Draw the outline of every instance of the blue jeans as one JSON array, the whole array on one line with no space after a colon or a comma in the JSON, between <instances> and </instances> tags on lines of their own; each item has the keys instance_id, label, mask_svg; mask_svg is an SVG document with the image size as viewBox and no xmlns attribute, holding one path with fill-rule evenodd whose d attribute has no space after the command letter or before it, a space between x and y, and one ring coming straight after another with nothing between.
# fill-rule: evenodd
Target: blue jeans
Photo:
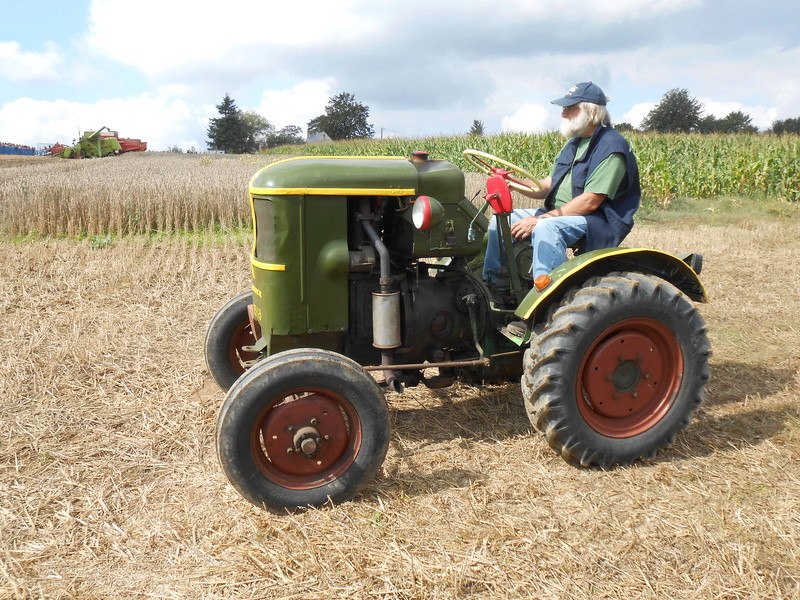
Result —
<instances>
[{"instance_id":1,"label":"blue jeans","mask_svg":"<svg viewBox=\"0 0 800 600\"><path fill-rule=\"evenodd\" d=\"M534 279L540 275L549 273L565 261L567 248L573 245L586 235L588 228L586 218L582 216L567 216L563 217L548 217L537 222L530 239L533 251L532 273ZM483 278L488 281L495 279L501 266L501 252L500 241L497 229L497 219L493 217L490 221L488 242L483 267ZM547 211L543 208L537 209L516 209L508 216L510 225L523 218L531 216L538 216Z\"/></svg>"}]
</instances>

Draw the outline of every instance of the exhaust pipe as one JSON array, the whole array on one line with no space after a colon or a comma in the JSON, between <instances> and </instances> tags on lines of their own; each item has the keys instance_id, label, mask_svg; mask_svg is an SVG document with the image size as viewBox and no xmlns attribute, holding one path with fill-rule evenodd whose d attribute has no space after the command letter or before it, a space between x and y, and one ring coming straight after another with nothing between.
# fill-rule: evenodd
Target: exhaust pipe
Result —
<instances>
[{"instance_id":1,"label":"exhaust pipe","mask_svg":"<svg viewBox=\"0 0 800 600\"><path fill-rule=\"evenodd\" d=\"M390 368L394 361L394 349L402 345L400 313L400 292L392 289L389 252L371 222L371 211L368 199L363 199L360 216L363 228L378 254L380 273L380 292L372 292L373 346L381 350L381 365L387 367L383 372L388 387L394 391L399 393L403 391L403 385L397 378L394 371Z\"/></svg>"}]
</instances>

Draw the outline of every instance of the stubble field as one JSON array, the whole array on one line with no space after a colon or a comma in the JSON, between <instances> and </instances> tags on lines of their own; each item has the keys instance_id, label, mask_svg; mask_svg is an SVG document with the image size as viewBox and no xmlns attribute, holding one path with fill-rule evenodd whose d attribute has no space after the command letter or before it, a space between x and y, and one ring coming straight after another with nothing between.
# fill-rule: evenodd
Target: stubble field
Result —
<instances>
[{"instance_id":1,"label":"stubble field","mask_svg":"<svg viewBox=\"0 0 800 600\"><path fill-rule=\"evenodd\" d=\"M280 517L247 505L228 485L216 462L213 426L223 395L210 381L201 352L206 323L227 299L248 287L248 235L239 233L109 238L0 240L0 574L0 598L27 599L189 598L566 599L615 598L800 598L800 224L796 217L736 212L737 202L708 201L708 216L641 218L625 245L704 253L707 262L702 277L712 302L701 306L715 351L706 401L675 446L629 468L584 471L564 464L528 426L517 386L458 386L440 391L417 389L389 397L393 430L389 455L377 479L351 503Z\"/></svg>"}]
</instances>

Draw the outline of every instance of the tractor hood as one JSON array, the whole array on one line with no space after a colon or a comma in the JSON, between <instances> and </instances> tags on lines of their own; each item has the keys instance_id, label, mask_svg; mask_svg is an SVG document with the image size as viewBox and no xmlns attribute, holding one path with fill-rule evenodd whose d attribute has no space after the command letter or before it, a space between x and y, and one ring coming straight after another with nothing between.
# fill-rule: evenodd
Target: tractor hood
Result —
<instances>
[{"instance_id":1,"label":"tractor hood","mask_svg":"<svg viewBox=\"0 0 800 600\"><path fill-rule=\"evenodd\" d=\"M460 198L463 194L463 175L459 169L450 163L442 160L411 160L400 157L299 157L276 162L258 171L250 180L250 193L255 196L297 195L376 196L410 196L421 193L421 189L436 181L433 187L446 189Z\"/></svg>"}]
</instances>

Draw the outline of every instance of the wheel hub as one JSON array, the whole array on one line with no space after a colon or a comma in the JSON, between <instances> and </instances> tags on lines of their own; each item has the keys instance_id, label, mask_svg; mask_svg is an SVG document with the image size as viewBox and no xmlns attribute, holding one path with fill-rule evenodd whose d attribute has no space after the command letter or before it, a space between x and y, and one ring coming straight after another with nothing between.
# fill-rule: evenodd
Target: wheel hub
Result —
<instances>
[{"instance_id":1,"label":"wheel hub","mask_svg":"<svg viewBox=\"0 0 800 600\"><path fill-rule=\"evenodd\" d=\"M581 412L589 425L600 433L613 437L627 437L638 434L648 429L666 414L682 378L683 363L680 349L674 336L664 325L649 319L630 319L607 330L589 350L582 364L578 384L579 404Z\"/></svg>"},{"instance_id":2,"label":"wheel hub","mask_svg":"<svg viewBox=\"0 0 800 600\"><path fill-rule=\"evenodd\" d=\"M635 360L625 360L616 367L612 376L612 382L618 393L625 393L633 391L640 382L642 373L639 363Z\"/></svg>"},{"instance_id":3,"label":"wheel hub","mask_svg":"<svg viewBox=\"0 0 800 600\"><path fill-rule=\"evenodd\" d=\"M319 393L310 392L299 397L288 398L282 403L270 410L260 427L260 444L265 465L287 478L321 474L335 466L352 440L348 422L335 400Z\"/></svg>"},{"instance_id":4,"label":"wheel hub","mask_svg":"<svg viewBox=\"0 0 800 600\"><path fill-rule=\"evenodd\" d=\"M307 426L299 428L293 439L294 447L295 451L299 452L309 458L313 458L317 453L320 447L321 442L319 430L312 426ZM311 420L316 422L316 419Z\"/></svg>"}]
</instances>

